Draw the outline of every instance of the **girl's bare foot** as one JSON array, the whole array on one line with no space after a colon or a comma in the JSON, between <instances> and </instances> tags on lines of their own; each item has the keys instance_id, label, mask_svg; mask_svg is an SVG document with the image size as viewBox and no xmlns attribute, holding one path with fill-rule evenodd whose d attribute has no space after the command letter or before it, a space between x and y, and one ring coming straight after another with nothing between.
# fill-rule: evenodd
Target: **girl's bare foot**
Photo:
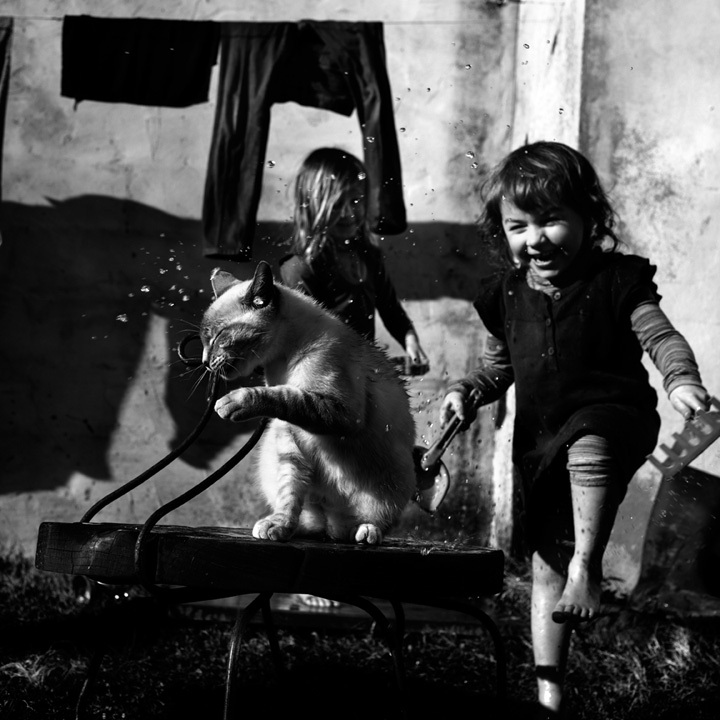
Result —
<instances>
[{"instance_id":1,"label":"girl's bare foot","mask_svg":"<svg viewBox=\"0 0 720 720\"><path fill-rule=\"evenodd\" d=\"M552 614L552 619L557 623L562 623L570 621L589 621L596 616L600 608L601 588L602 575L600 570L594 570L586 563L573 558L568 566L568 578L563 593Z\"/></svg>"}]
</instances>

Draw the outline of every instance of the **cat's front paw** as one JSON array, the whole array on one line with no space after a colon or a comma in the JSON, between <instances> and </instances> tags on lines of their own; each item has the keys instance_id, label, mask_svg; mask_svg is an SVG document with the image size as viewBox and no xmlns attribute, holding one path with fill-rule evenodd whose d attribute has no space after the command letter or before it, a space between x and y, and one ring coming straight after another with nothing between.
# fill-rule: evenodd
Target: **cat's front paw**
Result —
<instances>
[{"instance_id":1,"label":"cat's front paw","mask_svg":"<svg viewBox=\"0 0 720 720\"><path fill-rule=\"evenodd\" d=\"M356 528L355 539L356 543L365 543L373 545L377 545L381 544L383 537L382 531L376 526L370 523L363 523Z\"/></svg>"},{"instance_id":2,"label":"cat's front paw","mask_svg":"<svg viewBox=\"0 0 720 720\"><path fill-rule=\"evenodd\" d=\"M259 539L286 542L291 538L295 530L295 526L288 522L284 516L276 515L271 515L257 521L254 526L252 531L253 537Z\"/></svg>"},{"instance_id":3,"label":"cat's front paw","mask_svg":"<svg viewBox=\"0 0 720 720\"><path fill-rule=\"evenodd\" d=\"M246 402L246 394L243 389L238 389L218 399L215 404L214 408L217 414L223 419L238 422L249 419L250 415L247 411L249 403Z\"/></svg>"}]
</instances>

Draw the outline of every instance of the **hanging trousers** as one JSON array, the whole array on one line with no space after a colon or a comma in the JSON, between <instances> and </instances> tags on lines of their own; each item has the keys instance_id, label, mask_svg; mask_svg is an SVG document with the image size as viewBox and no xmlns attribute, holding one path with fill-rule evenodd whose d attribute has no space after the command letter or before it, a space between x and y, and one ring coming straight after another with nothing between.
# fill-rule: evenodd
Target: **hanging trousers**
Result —
<instances>
[{"instance_id":1,"label":"hanging trousers","mask_svg":"<svg viewBox=\"0 0 720 720\"><path fill-rule=\"evenodd\" d=\"M205 187L203 211L204 253L209 257L250 261L269 130L271 107L274 103L294 101L301 105L326 109L349 116L356 110L363 137L364 157L369 183L368 213L371 225L376 232L386 234L402 233L406 228L406 217L402 191L401 169L389 80L387 75L382 22L303 21L270 23L225 23L222 30L217 103Z\"/></svg>"}]
</instances>

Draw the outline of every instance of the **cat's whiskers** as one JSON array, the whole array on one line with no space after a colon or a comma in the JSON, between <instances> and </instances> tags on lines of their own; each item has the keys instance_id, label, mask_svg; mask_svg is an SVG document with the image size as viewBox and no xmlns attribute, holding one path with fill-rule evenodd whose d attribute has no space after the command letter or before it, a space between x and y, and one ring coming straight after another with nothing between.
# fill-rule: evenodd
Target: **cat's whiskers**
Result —
<instances>
[{"instance_id":1,"label":"cat's whiskers","mask_svg":"<svg viewBox=\"0 0 720 720\"><path fill-rule=\"evenodd\" d=\"M180 378L185 378L190 375L191 375L196 372L199 368L195 367L197 368L188 368L184 371L178 374L177 377Z\"/></svg>"},{"instance_id":2,"label":"cat's whiskers","mask_svg":"<svg viewBox=\"0 0 720 720\"><path fill-rule=\"evenodd\" d=\"M209 370L201 366L197 368L193 368L190 372L200 371L200 375L195 380L188 395L188 398L192 396L198 388L203 380L207 378L209 379L212 375Z\"/></svg>"},{"instance_id":3,"label":"cat's whiskers","mask_svg":"<svg viewBox=\"0 0 720 720\"><path fill-rule=\"evenodd\" d=\"M179 318L180 321L189 327L191 331L198 333L200 332L200 324L196 322L192 322L186 318ZM183 332L188 332L188 330L183 330Z\"/></svg>"}]
</instances>

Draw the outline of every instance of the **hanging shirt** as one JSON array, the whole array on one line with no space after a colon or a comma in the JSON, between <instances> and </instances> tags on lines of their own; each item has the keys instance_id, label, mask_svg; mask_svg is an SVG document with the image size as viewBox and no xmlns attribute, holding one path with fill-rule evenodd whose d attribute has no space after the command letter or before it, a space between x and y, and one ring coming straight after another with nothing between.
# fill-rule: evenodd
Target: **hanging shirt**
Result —
<instances>
[{"instance_id":1,"label":"hanging shirt","mask_svg":"<svg viewBox=\"0 0 720 720\"><path fill-rule=\"evenodd\" d=\"M207 102L212 68L216 62L220 32L220 23L177 20L96 18L84 16L66 16L63 22L61 94L77 101L87 100L155 106L182 107Z\"/></svg>"}]
</instances>

